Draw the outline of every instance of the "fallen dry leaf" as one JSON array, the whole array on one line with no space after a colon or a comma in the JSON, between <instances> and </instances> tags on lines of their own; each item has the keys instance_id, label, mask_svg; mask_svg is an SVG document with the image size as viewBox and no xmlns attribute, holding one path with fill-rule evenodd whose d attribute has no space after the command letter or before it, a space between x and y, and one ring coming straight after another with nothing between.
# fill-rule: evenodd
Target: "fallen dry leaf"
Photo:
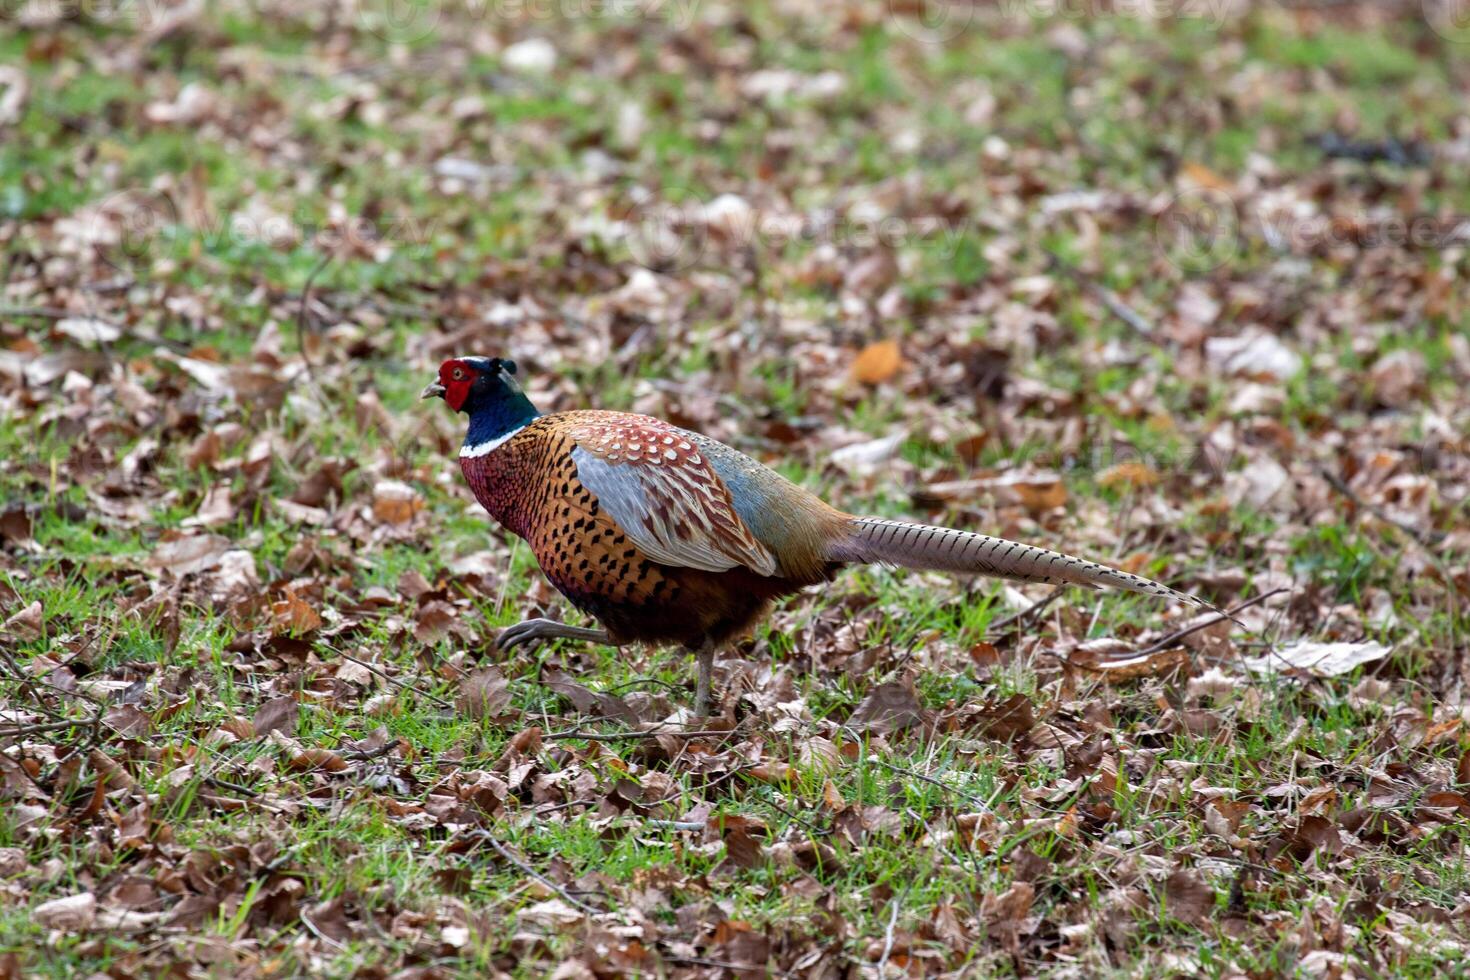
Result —
<instances>
[{"instance_id":1,"label":"fallen dry leaf","mask_svg":"<svg viewBox=\"0 0 1470 980\"><path fill-rule=\"evenodd\" d=\"M70 317L57 321L56 330L83 344L105 344L117 341L122 335L121 329L114 324L99 319Z\"/></svg>"},{"instance_id":2,"label":"fallen dry leaf","mask_svg":"<svg viewBox=\"0 0 1470 980\"><path fill-rule=\"evenodd\" d=\"M272 616L277 629L299 634L313 631L322 627L323 621L319 613L292 589L287 587L282 598L271 605Z\"/></svg>"},{"instance_id":3,"label":"fallen dry leaf","mask_svg":"<svg viewBox=\"0 0 1470 980\"><path fill-rule=\"evenodd\" d=\"M922 724L924 716L910 679L880 684L869 691L848 719L847 726L855 731L885 734Z\"/></svg>"},{"instance_id":4,"label":"fallen dry leaf","mask_svg":"<svg viewBox=\"0 0 1470 980\"><path fill-rule=\"evenodd\" d=\"M16 544L27 544L33 541L33 522L29 513L24 505L12 504L0 512L0 542L7 541Z\"/></svg>"},{"instance_id":5,"label":"fallen dry leaf","mask_svg":"<svg viewBox=\"0 0 1470 980\"><path fill-rule=\"evenodd\" d=\"M1286 382L1296 375L1303 365L1300 355L1286 345L1275 335L1254 329L1236 337L1211 337L1206 342L1206 356L1221 373Z\"/></svg>"},{"instance_id":6,"label":"fallen dry leaf","mask_svg":"<svg viewBox=\"0 0 1470 980\"><path fill-rule=\"evenodd\" d=\"M420 495L411 487L399 481L382 481L375 485L373 493L373 514L376 519L386 524L399 525L410 523L423 507L423 501Z\"/></svg>"},{"instance_id":7,"label":"fallen dry leaf","mask_svg":"<svg viewBox=\"0 0 1470 980\"><path fill-rule=\"evenodd\" d=\"M321 770L334 773L346 771L350 766L338 753L322 748L307 747L292 755L288 764L291 769L300 771L311 770Z\"/></svg>"},{"instance_id":8,"label":"fallen dry leaf","mask_svg":"<svg viewBox=\"0 0 1470 980\"><path fill-rule=\"evenodd\" d=\"M293 733L296 727L300 711L300 705L293 697L283 696L270 699L262 703L256 711L252 721L252 734L257 737L264 737L273 732Z\"/></svg>"},{"instance_id":9,"label":"fallen dry leaf","mask_svg":"<svg viewBox=\"0 0 1470 980\"><path fill-rule=\"evenodd\" d=\"M1124 487L1135 490L1148 488L1157 484L1161 478L1159 473L1147 464L1134 460L1130 460L1111 466L1099 473L1096 479L1100 486L1109 488Z\"/></svg>"},{"instance_id":10,"label":"fallen dry leaf","mask_svg":"<svg viewBox=\"0 0 1470 980\"><path fill-rule=\"evenodd\" d=\"M103 717L103 724L125 738L145 738L153 728L152 719L134 704L122 704L108 708Z\"/></svg>"},{"instance_id":11,"label":"fallen dry leaf","mask_svg":"<svg viewBox=\"0 0 1470 980\"><path fill-rule=\"evenodd\" d=\"M1278 673L1299 670L1323 677L1335 676L1348 673L1360 666L1385 658L1393 649L1373 641L1354 643L1301 642L1254 658L1245 658L1243 664L1254 673Z\"/></svg>"},{"instance_id":12,"label":"fallen dry leaf","mask_svg":"<svg viewBox=\"0 0 1470 980\"><path fill-rule=\"evenodd\" d=\"M166 532L147 560L149 567L167 572L176 576L194 574L216 567L225 553L231 549L231 542L226 538L214 534Z\"/></svg>"},{"instance_id":13,"label":"fallen dry leaf","mask_svg":"<svg viewBox=\"0 0 1470 980\"><path fill-rule=\"evenodd\" d=\"M1173 872L1166 881L1165 889L1166 911L1175 918L1196 926L1204 925L1211 917L1215 907L1215 893L1197 873L1183 868Z\"/></svg>"},{"instance_id":14,"label":"fallen dry leaf","mask_svg":"<svg viewBox=\"0 0 1470 980\"><path fill-rule=\"evenodd\" d=\"M44 633L44 616L42 603L37 599L8 618L0 628L0 632L17 640L24 641L39 639Z\"/></svg>"},{"instance_id":15,"label":"fallen dry leaf","mask_svg":"<svg viewBox=\"0 0 1470 980\"><path fill-rule=\"evenodd\" d=\"M1067 656L1068 665L1098 676L1112 683L1172 673L1188 666L1189 656L1187 650L1176 648L1158 651L1150 654L1136 654L1116 649L1115 641L1107 640L1098 646L1083 644Z\"/></svg>"},{"instance_id":16,"label":"fallen dry leaf","mask_svg":"<svg viewBox=\"0 0 1470 980\"><path fill-rule=\"evenodd\" d=\"M1229 191L1233 188L1232 182L1218 174L1203 164L1193 161L1186 161L1180 169L1181 177L1200 187L1212 190Z\"/></svg>"},{"instance_id":17,"label":"fallen dry leaf","mask_svg":"<svg viewBox=\"0 0 1470 980\"><path fill-rule=\"evenodd\" d=\"M470 718L493 718L501 715L510 704L511 696L508 682L497 668L491 667L472 672L461 680L459 692L455 700L457 711Z\"/></svg>"},{"instance_id":18,"label":"fallen dry leaf","mask_svg":"<svg viewBox=\"0 0 1470 980\"><path fill-rule=\"evenodd\" d=\"M88 929L95 919L97 910L97 898L92 892L88 891L51 900L35 907L31 912L31 918L38 924L46 928L64 931L80 931Z\"/></svg>"},{"instance_id":19,"label":"fallen dry leaf","mask_svg":"<svg viewBox=\"0 0 1470 980\"><path fill-rule=\"evenodd\" d=\"M863 384L875 385L887 382L897 375L903 366L903 359L899 343L893 340L882 340L869 345L860 352L852 364L851 372L854 379Z\"/></svg>"}]
</instances>

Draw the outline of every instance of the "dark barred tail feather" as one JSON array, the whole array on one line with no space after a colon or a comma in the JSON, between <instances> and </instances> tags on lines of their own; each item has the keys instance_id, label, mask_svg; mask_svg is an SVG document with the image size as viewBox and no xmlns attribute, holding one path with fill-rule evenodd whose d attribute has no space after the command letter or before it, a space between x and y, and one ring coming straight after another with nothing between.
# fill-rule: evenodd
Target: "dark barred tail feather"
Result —
<instances>
[{"instance_id":1,"label":"dark barred tail feather","mask_svg":"<svg viewBox=\"0 0 1470 980\"><path fill-rule=\"evenodd\" d=\"M976 574L1021 581L1073 585L1094 589L1108 587L1168 598L1186 604L1216 610L1212 603L1145 578L1091 561L1008 540L960 530L878 518L852 518L849 534L834 545L830 554L833 560L888 564L914 569Z\"/></svg>"}]
</instances>

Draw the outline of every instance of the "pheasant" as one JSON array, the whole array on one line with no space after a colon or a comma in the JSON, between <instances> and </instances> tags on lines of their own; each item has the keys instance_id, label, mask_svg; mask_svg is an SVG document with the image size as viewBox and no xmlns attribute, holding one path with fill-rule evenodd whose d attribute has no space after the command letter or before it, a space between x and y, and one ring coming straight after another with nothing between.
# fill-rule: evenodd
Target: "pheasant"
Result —
<instances>
[{"instance_id":1,"label":"pheasant","mask_svg":"<svg viewBox=\"0 0 1470 980\"><path fill-rule=\"evenodd\" d=\"M441 397L454 411L468 414L468 429L459 456L462 471L480 504L506 529L526 540L549 581L575 606L603 626L585 629L537 617L510 627L497 640L501 649L557 637L617 645L635 642L676 644L695 654L698 664L695 715L708 713L714 657L720 647L752 629L776 599L828 580L849 563L870 563L1098 588L1113 587L1213 609L1206 601L1128 572L1030 545L961 530L844 513L728 445L651 417L596 409L541 415L516 382L517 365L508 359L472 356L446 360L420 398Z\"/></svg>"}]
</instances>

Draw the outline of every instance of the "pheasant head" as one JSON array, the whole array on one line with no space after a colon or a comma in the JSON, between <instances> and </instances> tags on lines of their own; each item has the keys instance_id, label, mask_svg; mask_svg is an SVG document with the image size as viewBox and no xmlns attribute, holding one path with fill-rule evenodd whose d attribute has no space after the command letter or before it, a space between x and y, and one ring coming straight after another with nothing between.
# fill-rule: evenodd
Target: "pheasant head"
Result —
<instances>
[{"instance_id":1,"label":"pheasant head","mask_svg":"<svg viewBox=\"0 0 1470 980\"><path fill-rule=\"evenodd\" d=\"M469 415L469 427L465 442L465 451L485 446L492 448L540 415L513 377L518 369L514 361L499 358L468 356L447 360L440 366L437 379L422 390L421 398L441 397L455 411Z\"/></svg>"}]
</instances>

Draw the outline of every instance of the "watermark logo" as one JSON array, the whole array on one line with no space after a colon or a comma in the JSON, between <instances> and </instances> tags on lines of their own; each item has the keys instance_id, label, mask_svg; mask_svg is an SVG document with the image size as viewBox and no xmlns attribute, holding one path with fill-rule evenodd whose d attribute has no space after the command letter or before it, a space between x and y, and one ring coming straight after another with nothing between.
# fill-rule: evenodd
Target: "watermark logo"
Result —
<instances>
[{"instance_id":1,"label":"watermark logo","mask_svg":"<svg viewBox=\"0 0 1470 980\"><path fill-rule=\"evenodd\" d=\"M393 218L373 219L341 212L328 217L275 212L260 203L229 212L183 210L171 193L131 188L107 195L56 223L65 249L73 254L94 256L98 262L118 273L140 281L149 278L158 262L187 261L202 253L214 253L252 247L288 250L303 247L377 262L386 261L398 248L428 246L434 238L436 224L409 214Z\"/></svg>"},{"instance_id":2,"label":"watermark logo","mask_svg":"<svg viewBox=\"0 0 1470 980\"><path fill-rule=\"evenodd\" d=\"M723 261L743 252L780 256L795 249L804 254L820 247L848 256L880 250L892 253L908 250L923 250L943 261L951 260L975 230L969 219L930 215L909 216L822 209L810 212L758 206L731 192L709 198L675 189L656 196L640 189L636 201L612 214L614 236L626 245L634 262L662 274L690 269L709 256Z\"/></svg>"},{"instance_id":3,"label":"watermark logo","mask_svg":"<svg viewBox=\"0 0 1470 980\"><path fill-rule=\"evenodd\" d=\"M1241 252L1240 223L1238 211L1232 197L1223 190L1208 188L1191 188L1173 196L1155 220L1154 234L1156 245L1172 265L1187 273L1196 274L1212 271L1238 256Z\"/></svg>"},{"instance_id":4,"label":"watermark logo","mask_svg":"<svg viewBox=\"0 0 1470 980\"><path fill-rule=\"evenodd\" d=\"M1456 44L1470 44L1470 0L1421 0L1421 10L1426 21L1434 32L1449 42Z\"/></svg>"},{"instance_id":5,"label":"watermark logo","mask_svg":"<svg viewBox=\"0 0 1470 980\"><path fill-rule=\"evenodd\" d=\"M471 24L494 26L509 24L540 23L548 25L577 21L598 20L631 21L641 19L663 19L676 29L688 29L696 19L700 0L463 0L447 10L448 0L358 0L357 16L360 27L390 43L411 44L422 41L441 30L461 30Z\"/></svg>"},{"instance_id":6,"label":"watermark logo","mask_svg":"<svg viewBox=\"0 0 1470 980\"><path fill-rule=\"evenodd\" d=\"M888 10L897 29L912 38L923 43L940 44L953 40L969 29L976 13L976 4L971 0L887 0Z\"/></svg>"},{"instance_id":7,"label":"watermark logo","mask_svg":"<svg viewBox=\"0 0 1470 980\"><path fill-rule=\"evenodd\" d=\"M412 44L424 40L434 33L440 21L443 0L361 0L358 10L359 22L367 31L392 44Z\"/></svg>"},{"instance_id":8,"label":"watermark logo","mask_svg":"<svg viewBox=\"0 0 1470 980\"><path fill-rule=\"evenodd\" d=\"M688 198L678 203L652 197L637 204L628 218L628 246L633 259L638 264L659 273L681 272L695 267L710 246L703 206L697 198Z\"/></svg>"},{"instance_id":9,"label":"watermark logo","mask_svg":"<svg viewBox=\"0 0 1470 980\"><path fill-rule=\"evenodd\" d=\"M123 275L134 276L145 271L156 251L158 241L180 225L181 215L173 199L165 193L146 190L129 190L112 194L76 215L70 226L70 234L80 244L91 249L102 264Z\"/></svg>"}]
</instances>

